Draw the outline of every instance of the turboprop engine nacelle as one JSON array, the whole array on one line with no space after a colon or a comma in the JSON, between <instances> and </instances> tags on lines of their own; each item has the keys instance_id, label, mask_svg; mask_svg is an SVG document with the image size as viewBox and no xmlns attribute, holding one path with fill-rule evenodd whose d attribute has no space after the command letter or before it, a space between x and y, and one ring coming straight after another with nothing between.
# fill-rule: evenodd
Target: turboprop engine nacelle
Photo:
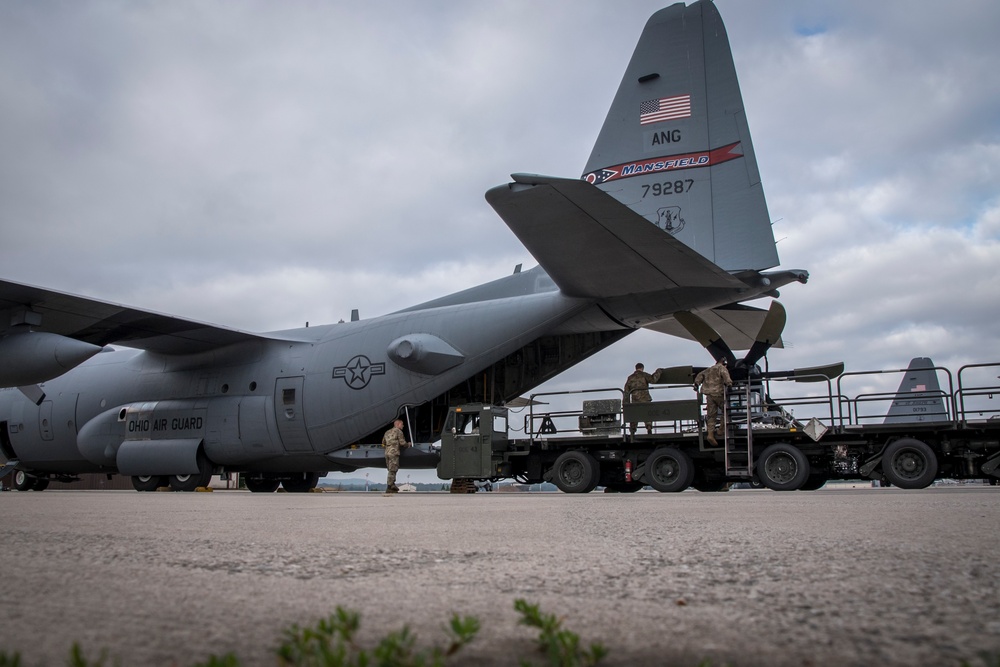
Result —
<instances>
[{"instance_id":1,"label":"turboprop engine nacelle","mask_svg":"<svg viewBox=\"0 0 1000 667\"><path fill-rule=\"evenodd\" d=\"M38 384L59 376L84 362L103 350L99 346L56 334L44 332L24 331L9 334L0 339L0 386L13 387Z\"/></svg>"}]
</instances>

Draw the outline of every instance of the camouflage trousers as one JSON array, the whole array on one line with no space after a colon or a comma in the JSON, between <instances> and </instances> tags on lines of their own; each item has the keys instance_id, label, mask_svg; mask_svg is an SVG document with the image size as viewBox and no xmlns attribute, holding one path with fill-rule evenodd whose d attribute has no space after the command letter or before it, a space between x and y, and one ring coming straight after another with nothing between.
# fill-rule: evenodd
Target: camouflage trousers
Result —
<instances>
[{"instance_id":1,"label":"camouflage trousers","mask_svg":"<svg viewBox=\"0 0 1000 667\"><path fill-rule=\"evenodd\" d=\"M396 481L396 476L399 466L399 453L387 449L385 455L387 474L387 480L386 484L387 488L394 486Z\"/></svg>"},{"instance_id":2,"label":"camouflage trousers","mask_svg":"<svg viewBox=\"0 0 1000 667\"><path fill-rule=\"evenodd\" d=\"M646 396L635 396L631 399L633 403L640 403L651 402L652 400L648 393L644 392ZM635 435L638 426L638 422L630 422L629 427L629 431L631 435ZM644 422L645 428L648 434L652 434L652 422Z\"/></svg>"},{"instance_id":3,"label":"camouflage trousers","mask_svg":"<svg viewBox=\"0 0 1000 667\"><path fill-rule=\"evenodd\" d=\"M638 426L638 422L631 422L629 425L630 434L634 435L636 433ZM652 422L644 422L645 428L648 434L652 434Z\"/></svg>"},{"instance_id":4,"label":"camouflage trousers","mask_svg":"<svg viewBox=\"0 0 1000 667\"><path fill-rule=\"evenodd\" d=\"M705 394L706 400L706 429L709 431L714 431L719 423L719 419L721 414L721 428L725 427L725 395Z\"/></svg>"}]
</instances>

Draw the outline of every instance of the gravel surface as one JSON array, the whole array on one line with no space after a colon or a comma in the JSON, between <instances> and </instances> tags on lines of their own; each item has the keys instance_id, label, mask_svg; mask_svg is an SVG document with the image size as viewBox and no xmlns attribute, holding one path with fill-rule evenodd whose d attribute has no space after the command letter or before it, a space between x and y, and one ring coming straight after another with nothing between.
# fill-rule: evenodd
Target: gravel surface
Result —
<instances>
[{"instance_id":1,"label":"gravel surface","mask_svg":"<svg viewBox=\"0 0 1000 667\"><path fill-rule=\"evenodd\" d=\"M63 665L75 640L93 661L103 648L123 665L185 666L233 651L245 665L273 665L283 630L293 624L312 625L340 605L362 613L362 639L369 642L408 623L422 645L444 642L443 626L453 612L477 616L484 624L478 638L450 664L516 665L519 657L535 659L532 631L518 624L513 600L523 598L558 616L587 643L599 640L611 651L605 665L696 665L707 658L716 667L806 665L980 665L983 651L1000 661L1000 487L941 487L922 491L890 489L660 494L402 494L395 496L357 493L267 494L225 491L208 494L54 491L0 494L0 650L21 652L23 665Z\"/></svg>"}]
</instances>

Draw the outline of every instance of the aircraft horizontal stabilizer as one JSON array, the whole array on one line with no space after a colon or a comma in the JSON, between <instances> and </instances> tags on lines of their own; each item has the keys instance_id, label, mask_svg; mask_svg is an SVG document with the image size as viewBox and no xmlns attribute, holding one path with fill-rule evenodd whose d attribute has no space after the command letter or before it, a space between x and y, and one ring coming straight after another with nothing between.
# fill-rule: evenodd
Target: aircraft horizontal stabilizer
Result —
<instances>
[{"instance_id":1,"label":"aircraft horizontal stabilizer","mask_svg":"<svg viewBox=\"0 0 1000 667\"><path fill-rule=\"evenodd\" d=\"M701 319L710 326L712 330L734 350L748 350L755 344L758 333L770 311L739 304L734 304L698 313ZM668 319L649 325L645 328L678 337L700 342L688 329L675 319ZM783 348L779 330L779 335L770 347Z\"/></svg>"},{"instance_id":2,"label":"aircraft horizontal stabilizer","mask_svg":"<svg viewBox=\"0 0 1000 667\"><path fill-rule=\"evenodd\" d=\"M493 188L486 193L486 199L564 293L569 296L601 299L659 291L681 286L690 287L740 289L744 284L595 186L581 180L514 174L512 183Z\"/></svg>"}]
</instances>

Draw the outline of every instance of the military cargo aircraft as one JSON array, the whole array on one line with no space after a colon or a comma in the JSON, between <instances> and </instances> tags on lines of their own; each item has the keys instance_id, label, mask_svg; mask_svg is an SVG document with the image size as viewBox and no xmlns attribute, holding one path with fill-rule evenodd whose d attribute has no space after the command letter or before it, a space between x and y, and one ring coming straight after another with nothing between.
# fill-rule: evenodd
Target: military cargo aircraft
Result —
<instances>
[{"instance_id":1,"label":"military cargo aircraft","mask_svg":"<svg viewBox=\"0 0 1000 667\"><path fill-rule=\"evenodd\" d=\"M747 300L777 296L776 288L808 279L803 270L773 270L779 262L727 35L715 4L704 0L686 6L681 2L655 13L646 24L581 179L521 174L485 193L489 203L539 263L538 267L381 317L270 333L251 333L0 280L0 448L21 489L35 489L88 472L128 475L137 490L197 488L215 472L242 472L251 491L308 491L325 472L379 466L377 445L389 421L404 412L413 443L436 441L449 406L473 402L504 404L642 327L688 337L673 316L692 312L721 330L732 347L749 346L767 311L742 305ZM407 450L402 467L434 467L437 456L425 446Z\"/></svg>"}]
</instances>

